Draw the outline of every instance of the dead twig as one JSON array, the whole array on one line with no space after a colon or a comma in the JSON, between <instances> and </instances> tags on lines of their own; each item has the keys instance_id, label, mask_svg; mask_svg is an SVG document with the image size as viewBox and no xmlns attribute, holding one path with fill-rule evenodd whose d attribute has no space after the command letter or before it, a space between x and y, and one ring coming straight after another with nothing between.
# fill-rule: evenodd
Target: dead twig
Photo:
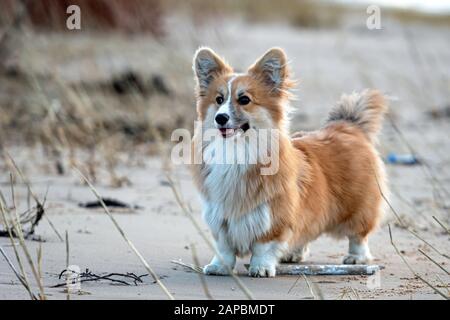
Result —
<instances>
[{"instance_id":1,"label":"dead twig","mask_svg":"<svg viewBox=\"0 0 450 320\"><path fill-rule=\"evenodd\" d=\"M150 276L148 274L144 274L139 276L133 273L125 273L127 274L119 273L110 273L102 275L98 275L94 273L87 269L84 272L78 273L72 270L65 269L59 274L58 279L60 279L68 273L75 274L77 279L80 283L87 282L99 281L104 280L129 286L133 284L138 286L138 283L143 283L142 277ZM67 280L66 282L57 284L52 286L52 288L67 286ZM132 280L132 283L128 282L122 279L128 279ZM71 279L68 276L67 279Z\"/></svg>"},{"instance_id":2,"label":"dead twig","mask_svg":"<svg viewBox=\"0 0 450 320\"><path fill-rule=\"evenodd\" d=\"M180 260L171 260L171 264L172 263L179 265L192 271L198 273L202 274L203 273L203 269L197 265L186 263L185 263Z\"/></svg>"},{"instance_id":3,"label":"dead twig","mask_svg":"<svg viewBox=\"0 0 450 320\"><path fill-rule=\"evenodd\" d=\"M34 230L37 225L41 219L43 214L43 210L38 209L35 205L35 207L29 209L19 215L20 224L21 224L25 239L31 238L33 240L31 236L34 234ZM0 190L0 197L3 202L5 206L5 210L14 210L15 214L17 214L17 207L15 199L14 183L14 179L12 174L10 172L10 180L9 180L11 192L12 206L8 209L6 200L2 192ZM9 237L11 233L12 237L17 237L14 231L9 227L5 230L0 230L0 236L5 237ZM29 228L25 232L25 225L30 224Z\"/></svg>"},{"instance_id":4,"label":"dead twig","mask_svg":"<svg viewBox=\"0 0 450 320\"><path fill-rule=\"evenodd\" d=\"M34 233L34 228L43 216L44 216L47 221L52 229L55 233L61 242L64 242L64 240L51 221L45 213L43 203L40 202L38 198L33 192L31 188L31 184L27 178L25 177L13 158L11 156L5 149L4 151L5 153L11 162L18 173L22 181L27 187L29 193L34 200L35 200L36 204L37 211L35 223L32 226L32 230Z\"/></svg>"}]
</instances>

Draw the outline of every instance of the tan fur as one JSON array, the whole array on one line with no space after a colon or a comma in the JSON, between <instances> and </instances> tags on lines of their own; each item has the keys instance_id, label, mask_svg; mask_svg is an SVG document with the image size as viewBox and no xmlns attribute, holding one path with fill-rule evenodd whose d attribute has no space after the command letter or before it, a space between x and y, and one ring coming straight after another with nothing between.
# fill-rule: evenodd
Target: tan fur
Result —
<instances>
[{"instance_id":1,"label":"tan fur","mask_svg":"<svg viewBox=\"0 0 450 320\"><path fill-rule=\"evenodd\" d=\"M266 202L270 205L272 217L271 229L256 241L265 242L276 240L289 242L291 248L306 244L324 233L328 233L337 237L355 237L363 241L377 226L382 215L382 199L379 188L385 189L385 180L384 169L373 143L380 128L381 118L387 108L383 96L377 91L367 91L349 96L344 96L331 113L328 123L318 131L298 134L291 138L283 125L286 121L285 110L289 96L286 92L293 84L289 79L284 52L279 49L275 53L283 58L282 81L278 90L270 90L264 80L264 72L259 66L264 57L249 69L248 73L237 78L232 85L232 92L241 86L253 101L248 106L238 106L251 114L261 113L263 109L270 114L273 121L273 127L281 130L280 147L280 162L279 171L274 175L260 175L260 165L255 165L246 173L245 183L236 186L236 194L245 196L244 204L240 213L244 214L261 203ZM198 119L204 121L207 108L213 105L217 92L223 89L234 71L220 59L223 68L217 71L208 89L198 96L197 105ZM203 184L205 178L204 165L192 165L192 170L196 184L207 199L208 193Z\"/></svg>"},{"instance_id":2,"label":"tan fur","mask_svg":"<svg viewBox=\"0 0 450 320\"><path fill-rule=\"evenodd\" d=\"M377 135L381 127L382 117L387 111L387 105L384 96L376 90L365 90L359 94L355 92L350 95L343 95L338 103L330 112L328 121L337 121L341 120L355 123L364 133L371 142L376 143L377 141Z\"/></svg>"}]
</instances>

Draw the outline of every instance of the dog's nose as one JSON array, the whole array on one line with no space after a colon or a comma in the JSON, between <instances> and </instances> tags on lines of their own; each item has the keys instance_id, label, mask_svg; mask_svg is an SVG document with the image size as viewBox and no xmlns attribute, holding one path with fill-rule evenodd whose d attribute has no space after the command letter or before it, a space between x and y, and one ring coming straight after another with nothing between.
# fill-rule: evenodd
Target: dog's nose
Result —
<instances>
[{"instance_id":1,"label":"dog's nose","mask_svg":"<svg viewBox=\"0 0 450 320\"><path fill-rule=\"evenodd\" d=\"M229 119L229 115L225 113L221 113L216 115L215 120L219 125L223 125L227 123Z\"/></svg>"}]
</instances>

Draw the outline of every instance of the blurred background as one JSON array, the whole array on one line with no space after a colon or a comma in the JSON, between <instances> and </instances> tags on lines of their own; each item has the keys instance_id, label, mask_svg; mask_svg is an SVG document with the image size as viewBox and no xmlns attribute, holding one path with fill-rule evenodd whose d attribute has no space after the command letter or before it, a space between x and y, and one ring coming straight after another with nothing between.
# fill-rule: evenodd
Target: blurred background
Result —
<instances>
[{"instance_id":1,"label":"blurred background","mask_svg":"<svg viewBox=\"0 0 450 320\"><path fill-rule=\"evenodd\" d=\"M45 159L44 169L50 174L65 175L73 163L83 168L92 181L98 181L99 168L105 169L104 183L117 188L132 182L119 172L121 165L131 166L135 154L155 155L155 134L168 142L173 129L182 127L192 130L195 117L194 83L191 64L193 54L200 45L210 46L239 70L245 70L255 59L272 46L280 46L286 50L294 77L299 80L291 126L293 130L313 130L319 128L329 109L342 93L370 87L377 88L389 95L391 102L390 115L384 129L380 151L388 163L394 192L407 194L407 204L425 211L431 206L448 220L448 171L450 143L448 138L450 111L450 1L309 1L305 0L255 1L70 0L0 0L0 148L13 148L25 158ZM67 6L76 4L80 9L81 29L68 30L66 22L71 14L66 12ZM368 7L371 3L380 6L380 29L371 30L367 27ZM409 167L395 162L395 156L409 156L412 162ZM421 168L411 168L417 161Z\"/></svg>"}]
</instances>

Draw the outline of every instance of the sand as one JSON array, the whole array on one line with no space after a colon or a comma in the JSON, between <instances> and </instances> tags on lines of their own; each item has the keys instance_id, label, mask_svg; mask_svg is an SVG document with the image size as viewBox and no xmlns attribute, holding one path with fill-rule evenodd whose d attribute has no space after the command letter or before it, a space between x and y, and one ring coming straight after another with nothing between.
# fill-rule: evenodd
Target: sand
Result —
<instances>
[{"instance_id":1,"label":"sand","mask_svg":"<svg viewBox=\"0 0 450 320\"><path fill-rule=\"evenodd\" d=\"M170 262L179 259L187 263L193 263L191 244L195 244L201 264L206 264L212 253L179 208L173 197L172 192L160 170L160 161L156 159L146 159L144 168L123 168L133 183L130 187L114 188L98 186L99 192L104 196L118 199L143 208L134 210L116 209L114 216L132 241L174 296L178 299L204 299L205 295L200 283L199 275ZM107 215L100 209L87 209L79 207L77 203L96 200L88 187L80 183L80 179L75 175L64 177L42 175L34 176L32 180L33 190L42 198L49 186L47 214L60 233L68 232L70 247L70 264L79 266L80 270L88 269L97 274L114 272L123 273L131 272L138 275L147 273L138 259L123 240ZM363 276L321 276L309 277L310 281L315 282L326 299L358 298L349 288L354 289L360 299L423 299L435 299L439 297L426 285L414 277L396 254L389 241L388 228L384 226L371 237L372 252L376 258L374 262L385 267L380 274L378 287L378 278ZM296 276L280 276L273 279L258 279L246 277L243 264L248 262L248 258L239 260L237 268L242 280L257 299L312 299L312 295L302 277L298 282ZM56 277L65 267L66 255L65 243L60 241L47 222L42 220L35 232L46 241L42 243L43 257L43 279L48 299L65 299L63 288L50 288L62 281ZM165 294L146 276L142 284L128 286L115 284L104 281L81 284L82 295L72 295L72 299L165 299ZM447 267L445 259L440 257L405 230L394 226L392 231L396 244L416 271L435 284L439 285L438 275L448 286L448 276L423 257L416 249L421 248ZM346 250L346 241L339 241L323 236L311 245L311 258L305 263L339 263ZM0 299L27 299L27 294L3 260L0 264ZM245 297L230 277L207 276L206 282L215 299L236 299ZM196 217L210 237L205 224L201 221L199 203L186 170L178 167L176 174L180 181L185 198L192 206ZM419 233L443 252L448 248L448 235L443 235L439 229L433 228ZM16 188L18 205L26 205L26 186L17 183ZM0 238L0 242L10 257L14 257L8 238ZM34 254L40 242L27 240L30 251ZM2 181L2 192L8 196L8 181Z\"/></svg>"}]
</instances>

